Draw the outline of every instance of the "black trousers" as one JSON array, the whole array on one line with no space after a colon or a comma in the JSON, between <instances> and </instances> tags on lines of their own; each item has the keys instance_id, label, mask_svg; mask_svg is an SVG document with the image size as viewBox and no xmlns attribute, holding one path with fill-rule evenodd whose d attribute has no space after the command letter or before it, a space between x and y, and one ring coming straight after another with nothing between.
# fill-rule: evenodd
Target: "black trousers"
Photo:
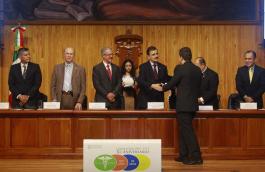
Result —
<instances>
[{"instance_id":1,"label":"black trousers","mask_svg":"<svg viewBox=\"0 0 265 172\"><path fill-rule=\"evenodd\" d=\"M201 154L200 149L196 135L193 128L192 121L195 115L195 112L177 112L177 117L179 129L179 156L182 158L188 158L194 160L202 159L201 158Z\"/></svg>"}]
</instances>

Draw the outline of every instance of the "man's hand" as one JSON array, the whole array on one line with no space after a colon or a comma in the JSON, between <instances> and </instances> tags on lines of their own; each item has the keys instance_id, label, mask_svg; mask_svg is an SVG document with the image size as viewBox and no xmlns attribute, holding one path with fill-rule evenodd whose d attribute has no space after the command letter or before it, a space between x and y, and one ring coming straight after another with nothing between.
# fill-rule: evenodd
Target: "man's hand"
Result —
<instances>
[{"instance_id":1,"label":"man's hand","mask_svg":"<svg viewBox=\"0 0 265 172\"><path fill-rule=\"evenodd\" d=\"M204 100L201 96L199 99L198 97L198 103L200 104L204 104Z\"/></svg>"},{"instance_id":2,"label":"man's hand","mask_svg":"<svg viewBox=\"0 0 265 172\"><path fill-rule=\"evenodd\" d=\"M158 82L157 84L153 84L152 83L151 88L161 92L163 91L162 87Z\"/></svg>"},{"instance_id":3,"label":"man's hand","mask_svg":"<svg viewBox=\"0 0 265 172\"><path fill-rule=\"evenodd\" d=\"M20 105L23 105L27 103L29 98L29 96L27 95L21 95L18 97L20 101Z\"/></svg>"},{"instance_id":4,"label":"man's hand","mask_svg":"<svg viewBox=\"0 0 265 172\"><path fill-rule=\"evenodd\" d=\"M78 102L78 104L77 102L74 109L77 110L82 110L82 104Z\"/></svg>"},{"instance_id":5,"label":"man's hand","mask_svg":"<svg viewBox=\"0 0 265 172\"><path fill-rule=\"evenodd\" d=\"M244 101L249 103L254 102L253 98L252 98L248 96L244 96Z\"/></svg>"},{"instance_id":6,"label":"man's hand","mask_svg":"<svg viewBox=\"0 0 265 172\"><path fill-rule=\"evenodd\" d=\"M107 97L107 98L110 102L114 102L115 100L115 94L111 92L109 93L108 93L106 97Z\"/></svg>"}]
</instances>

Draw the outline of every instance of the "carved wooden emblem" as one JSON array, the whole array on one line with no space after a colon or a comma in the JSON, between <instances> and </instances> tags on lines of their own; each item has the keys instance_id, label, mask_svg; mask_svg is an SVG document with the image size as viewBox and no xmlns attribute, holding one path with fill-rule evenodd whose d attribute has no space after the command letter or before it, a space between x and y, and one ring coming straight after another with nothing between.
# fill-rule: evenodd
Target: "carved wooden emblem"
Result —
<instances>
[{"instance_id":1,"label":"carved wooden emblem","mask_svg":"<svg viewBox=\"0 0 265 172\"><path fill-rule=\"evenodd\" d=\"M142 54L142 46L143 40L142 36L136 35L131 33L131 30L127 30L125 35L120 35L115 37L116 51L116 55L119 57L120 61L119 59L120 67L126 59L131 59L136 67L137 68L139 64L138 65L139 60L138 60L139 58Z\"/></svg>"}]
</instances>

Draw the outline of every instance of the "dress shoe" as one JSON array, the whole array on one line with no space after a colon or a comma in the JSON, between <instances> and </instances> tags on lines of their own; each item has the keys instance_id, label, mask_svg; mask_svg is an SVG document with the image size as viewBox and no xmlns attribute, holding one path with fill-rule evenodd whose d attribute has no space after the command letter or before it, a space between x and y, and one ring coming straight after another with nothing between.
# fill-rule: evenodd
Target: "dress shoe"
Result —
<instances>
[{"instance_id":1,"label":"dress shoe","mask_svg":"<svg viewBox=\"0 0 265 172\"><path fill-rule=\"evenodd\" d=\"M199 160L188 160L182 161L183 164L188 165L199 165L203 164L203 160L201 159L197 159Z\"/></svg>"},{"instance_id":2,"label":"dress shoe","mask_svg":"<svg viewBox=\"0 0 265 172\"><path fill-rule=\"evenodd\" d=\"M175 161L180 162L187 161L188 159L189 158L182 157L181 157L174 158Z\"/></svg>"}]
</instances>

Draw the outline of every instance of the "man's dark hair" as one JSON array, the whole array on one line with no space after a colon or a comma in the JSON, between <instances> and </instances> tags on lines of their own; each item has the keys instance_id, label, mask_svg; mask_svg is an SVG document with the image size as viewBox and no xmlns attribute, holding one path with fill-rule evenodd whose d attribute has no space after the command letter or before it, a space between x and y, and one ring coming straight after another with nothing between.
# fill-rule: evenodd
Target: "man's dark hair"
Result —
<instances>
[{"instance_id":1,"label":"man's dark hair","mask_svg":"<svg viewBox=\"0 0 265 172\"><path fill-rule=\"evenodd\" d=\"M202 57L197 57L196 60L198 60L200 65L206 65L206 62L204 58Z\"/></svg>"},{"instance_id":2,"label":"man's dark hair","mask_svg":"<svg viewBox=\"0 0 265 172\"><path fill-rule=\"evenodd\" d=\"M244 54L244 56L249 53L252 53L254 60L256 57L256 52L252 50L247 50Z\"/></svg>"},{"instance_id":3,"label":"man's dark hair","mask_svg":"<svg viewBox=\"0 0 265 172\"><path fill-rule=\"evenodd\" d=\"M180 49L179 52L180 57L181 57L186 61L191 61L192 57L192 53L190 48L188 47L184 47Z\"/></svg>"},{"instance_id":4,"label":"man's dark hair","mask_svg":"<svg viewBox=\"0 0 265 172\"><path fill-rule=\"evenodd\" d=\"M158 49L154 46L151 46L147 48L146 54L149 55L150 55L150 52Z\"/></svg>"},{"instance_id":5,"label":"man's dark hair","mask_svg":"<svg viewBox=\"0 0 265 172\"><path fill-rule=\"evenodd\" d=\"M18 57L21 57L23 53L29 51L29 49L27 48L19 48L18 53Z\"/></svg>"}]
</instances>

